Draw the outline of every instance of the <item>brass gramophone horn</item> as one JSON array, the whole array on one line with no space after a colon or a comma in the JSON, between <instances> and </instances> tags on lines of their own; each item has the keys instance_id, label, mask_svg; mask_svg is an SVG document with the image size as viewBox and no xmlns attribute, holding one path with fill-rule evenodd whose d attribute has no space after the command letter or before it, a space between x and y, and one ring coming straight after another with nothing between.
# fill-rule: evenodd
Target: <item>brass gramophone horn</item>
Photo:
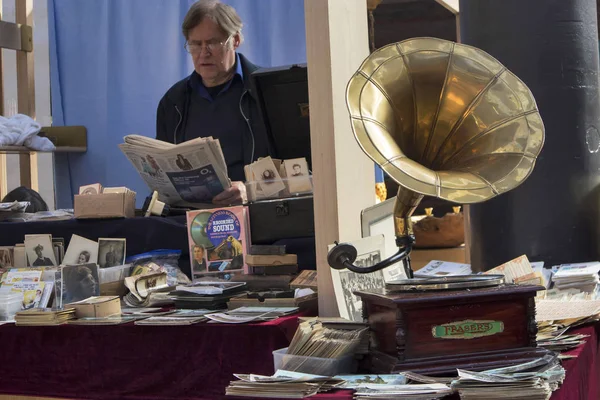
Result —
<instances>
[{"instance_id":1,"label":"brass gramophone horn","mask_svg":"<svg viewBox=\"0 0 600 400\"><path fill-rule=\"evenodd\" d=\"M347 268L355 272L364 273L379 270L402 260L408 277L413 277L408 256L414 241L410 217L425 194L461 204L482 202L519 186L530 174L544 142L544 127L533 96L526 85L495 59L480 49L435 38L415 38L384 47L372 53L348 82L346 97L354 134L363 151L400 185L396 200L394 215L396 240L399 250L395 255L371 267L357 267L352 264L356 257L356 250L349 244L339 244L329 252L328 261L332 268L340 269Z\"/></svg>"}]
</instances>

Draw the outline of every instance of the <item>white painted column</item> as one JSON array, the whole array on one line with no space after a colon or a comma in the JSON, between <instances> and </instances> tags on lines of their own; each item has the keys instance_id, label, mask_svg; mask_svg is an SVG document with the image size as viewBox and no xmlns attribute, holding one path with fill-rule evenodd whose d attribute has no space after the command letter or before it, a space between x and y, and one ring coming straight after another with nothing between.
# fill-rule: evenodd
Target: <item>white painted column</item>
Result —
<instances>
[{"instance_id":1,"label":"white painted column","mask_svg":"<svg viewBox=\"0 0 600 400\"><path fill-rule=\"evenodd\" d=\"M309 86L310 118L314 196L315 227L320 316L334 316L338 314L327 257L327 246L335 241L349 241L361 238L360 219L360 210L375 204L374 163L362 152L353 135L345 99L345 92L348 81L369 54L368 43L367 5L365 0L305 0L306 39Z\"/></svg>"}]
</instances>

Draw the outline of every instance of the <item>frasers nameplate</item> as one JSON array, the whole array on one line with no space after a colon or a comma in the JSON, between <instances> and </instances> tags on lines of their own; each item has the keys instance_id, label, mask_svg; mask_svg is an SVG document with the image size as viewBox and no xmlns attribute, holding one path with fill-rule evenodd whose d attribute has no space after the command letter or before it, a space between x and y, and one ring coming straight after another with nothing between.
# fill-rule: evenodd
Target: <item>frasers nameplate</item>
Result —
<instances>
[{"instance_id":1,"label":"frasers nameplate","mask_svg":"<svg viewBox=\"0 0 600 400\"><path fill-rule=\"evenodd\" d=\"M434 338L447 339L471 339L486 336L490 336L504 331L504 325L502 321L480 320L464 320L466 321L454 322L432 327L432 334Z\"/></svg>"}]
</instances>

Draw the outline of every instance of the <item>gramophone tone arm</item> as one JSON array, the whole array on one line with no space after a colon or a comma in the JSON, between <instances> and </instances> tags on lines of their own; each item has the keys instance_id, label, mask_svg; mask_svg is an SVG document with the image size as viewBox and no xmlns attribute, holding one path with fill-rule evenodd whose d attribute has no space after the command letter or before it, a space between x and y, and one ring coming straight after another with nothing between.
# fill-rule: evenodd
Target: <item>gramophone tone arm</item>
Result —
<instances>
[{"instance_id":1,"label":"gramophone tone arm","mask_svg":"<svg viewBox=\"0 0 600 400\"><path fill-rule=\"evenodd\" d=\"M397 243L400 247L397 253L390 257L372 266L366 267L360 267L353 264L357 257L357 251L353 245L346 243L337 244L328 252L328 262L331 267L335 269L347 269L356 273L370 273L381 270L399 262L403 261L406 274L408 278L412 278L412 271L410 267L410 263L408 257L412 248L412 239L404 240L406 238L397 238ZM399 243L401 241L404 243Z\"/></svg>"}]
</instances>

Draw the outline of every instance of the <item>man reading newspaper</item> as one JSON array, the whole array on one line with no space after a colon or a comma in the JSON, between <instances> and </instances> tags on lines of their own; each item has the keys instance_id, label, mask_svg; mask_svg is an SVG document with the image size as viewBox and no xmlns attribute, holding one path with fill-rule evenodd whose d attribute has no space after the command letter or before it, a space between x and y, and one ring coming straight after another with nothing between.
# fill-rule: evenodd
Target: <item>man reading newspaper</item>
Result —
<instances>
[{"instance_id":1,"label":"man reading newspaper","mask_svg":"<svg viewBox=\"0 0 600 400\"><path fill-rule=\"evenodd\" d=\"M162 98L157 109L157 139L174 144L183 143L196 138L210 135L221 141L229 176L233 181L231 185L212 199L213 203L219 205L239 204L245 200L244 166L270 154L270 143L259 110L256 98L252 92L250 74L259 68L237 51L243 40L241 19L234 8L217 0L200 0L191 5L182 23L182 32L186 42L185 47L194 63L194 71L188 76L173 85ZM184 160L180 159L180 164L187 167Z\"/></svg>"}]
</instances>

